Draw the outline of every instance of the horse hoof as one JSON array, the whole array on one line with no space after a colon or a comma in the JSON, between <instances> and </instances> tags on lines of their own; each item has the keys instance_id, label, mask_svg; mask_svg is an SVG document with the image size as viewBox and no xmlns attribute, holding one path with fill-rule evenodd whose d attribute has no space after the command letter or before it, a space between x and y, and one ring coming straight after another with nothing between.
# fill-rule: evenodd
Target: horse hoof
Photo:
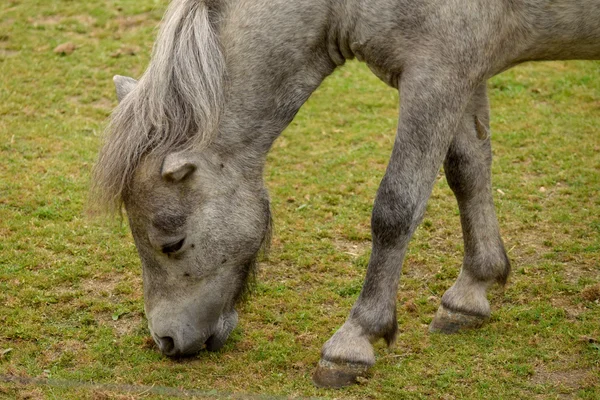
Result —
<instances>
[{"instance_id":1,"label":"horse hoof","mask_svg":"<svg viewBox=\"0 0 600 400\"><path fill-rule=\"evenodd\" d=\"M452 334L464 329L473 329L481 327L483 323L488 319L482 316L472 315L450 310L442 305L440 305L432 322L429 327L429 333L437 333Z\"/></svg>"},{"instance_id":2,"label":"horse hoof","mask_svg":"<svg viewBox=\"0 0 600 400\"><path fill-rule=\"evenodd\" d=\"M320 360L318 365L312 377L313 382L317 387L326 388L340 388L352 385L358 383L360 378L366 378L369 366L363 364L349 363L343 363L339 364L324 360Z\"/></svg>"}]
</instances>

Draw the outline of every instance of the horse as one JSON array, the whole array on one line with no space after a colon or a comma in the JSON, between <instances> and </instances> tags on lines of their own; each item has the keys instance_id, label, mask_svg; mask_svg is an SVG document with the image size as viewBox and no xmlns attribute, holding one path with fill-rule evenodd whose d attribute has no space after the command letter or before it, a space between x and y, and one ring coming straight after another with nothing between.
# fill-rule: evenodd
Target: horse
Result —
<instances>
[{"instance_id":1,"label":"horse","mask_svg":"<svg viewBox=\"0 0 600 400\"><path fill-rule=\"evenodd\" d=\"M526 60L600 59L600 0L539 0L173 0L165 13L148 68L139 81L117 75L114 80L119 101L107 127L106 138L93 173L93 198L108 210L119 213L124 207L143 268L144 305L150 332L162 354L173 357L221 348L239 319L234 306L244 297L255 270L257 255L269 242L271 222L269 199L263 180L266 153L321 81L347 60L355 58L367 64L377 77L400 92L399 123L390 160L376 195L372 212L372 250L363 287L345 322L324 345L312 380L319 386L338 387L352 384L375 364L373 343L383 338L391 346L397 336L396 295L407 246L421 219L441 165L458 203L464 243L464 261L456 281L444 294L429 331L451 333L480 326L491 314L486 292L493 284L504 284L511 270L493 204L490 173L491 155L487 79Z\"/></svg>"}]
</instances>

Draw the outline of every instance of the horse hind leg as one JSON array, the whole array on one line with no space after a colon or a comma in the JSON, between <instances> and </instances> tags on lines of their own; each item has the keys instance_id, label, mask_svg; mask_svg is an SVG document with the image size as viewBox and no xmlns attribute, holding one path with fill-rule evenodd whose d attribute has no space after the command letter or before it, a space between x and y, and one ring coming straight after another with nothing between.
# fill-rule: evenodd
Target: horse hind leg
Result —
<instances>
[{"instance_id":1,"label":"horse hind leg","mask_svg":"<svg viewBox=\"0 0 600 400\"><path fill-rule=\"evenodd\" d=\"M500 234L492 197L490 168L492 159L489 133L489 111L485 83L477 91L472 100L446 156L444 168L448 183L455 195L459 206L465 251L462 269L454 285L443 295L441 304L429 328L430 332L454 333L462 329L475 328L481 326L490 315L490 306L486 296L487 289L496 282L504 284L511 269Z\"/></svg>"}]
</instances>

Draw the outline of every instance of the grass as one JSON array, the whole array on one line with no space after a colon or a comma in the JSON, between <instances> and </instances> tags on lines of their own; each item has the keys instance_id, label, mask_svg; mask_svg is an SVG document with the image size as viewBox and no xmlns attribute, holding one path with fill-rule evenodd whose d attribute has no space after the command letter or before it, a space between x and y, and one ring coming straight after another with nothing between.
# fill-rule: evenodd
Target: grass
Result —
<instances>
[{"instance_id":1,"label":"grass","mask_svg":"<svg viewBox=\"0 0 600 400\"><path fill-rule=\"evenodd\" d=\"M336 392L314 388L309 380L323 343L343 322L360 289L370 250L370 209L390 153L397 122L397 93L383 85L360 64L353 61L326 80L275 144L269 156L266 179L270 189L276 226L271 255L261 268L258 287L250 302L240 307L240 323L223 350L176 362L160 355L150 341L144 318L139 261L127 226L91 220L84 213L91 168L100 145L103 123L116 102L110 77L115 74L138 76L143 72L165 1L104 0L93 2L73 1L9 0L0 5L0 264L0 397L23 399L110 399L191 397L226 398L226 393L329 398L574 398L591 399L600 397L600 135L600 62L561 62L521 65L490 81L495 162L493 186L502 233L514 268L508 286L491 291L492 319L483 329L450 337L426 334L442 294L458 275L463 250L457 206L441 173L423 223L411 243L398 295L400 330L397 345L388 351L380 342L377 347L378 360L370 380L360 385ZM52 50L69 41L77 47L72 54L60 55Z\"/></svg>"}]
</instances>

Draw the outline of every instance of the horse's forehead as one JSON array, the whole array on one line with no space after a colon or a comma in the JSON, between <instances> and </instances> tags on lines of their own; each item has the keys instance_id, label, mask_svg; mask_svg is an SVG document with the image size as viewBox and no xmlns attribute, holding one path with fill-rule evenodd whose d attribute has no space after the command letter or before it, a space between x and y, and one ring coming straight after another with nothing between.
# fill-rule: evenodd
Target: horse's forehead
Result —
<instances>
[{"instance_id":1,"label":"horse's forehead","mask_svg":"<svg viewBox=\"0 0 600 400\"><path fill-rule=\"evenodd\" d=\"M161 175L161 163L157 160L146 160L141 161L132 176L129 186L129 204L145 208L163 202L168 201L170 190Z\"/></svg>"},{"instance_id":2,"label":"horse's forehead","mask_svg":"<svg viewBox=\"0 0 600 400\"><path fill-rule=\"evenodd\" d=\"M157 157L146 156L141 159L138 164L133 175L133 178L139 181L144 181L154 179L158 179L160 172L162 164L162 158L160 159Z\"/></svg>"},{"instance_id":3,"label":"horse's forehead","mask_svg":"<svg viewBox=\"0 0 600 400\"><path fill-rule=\"evenodd\" d=\"M164 184L161 174L162 164L162 158L153 157L147 156L140 160L134 172L131 177L130 187L137 191L152 191L152 189Z\"/></svg>"}]
</instances>

